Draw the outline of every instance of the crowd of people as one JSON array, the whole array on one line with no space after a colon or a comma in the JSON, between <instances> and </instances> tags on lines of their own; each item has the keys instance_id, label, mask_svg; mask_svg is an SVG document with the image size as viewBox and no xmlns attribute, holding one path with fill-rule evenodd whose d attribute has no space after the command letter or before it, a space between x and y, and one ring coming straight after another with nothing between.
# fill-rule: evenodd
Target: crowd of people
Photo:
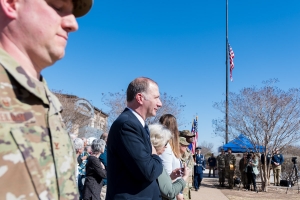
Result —
<instances>
[{"instance_id":1,"label":"crowd of people","mask_svg":"<svg viewBox=\"0 0 300 200\"><path fill-rule=\"evenodd\" d=\"M162 169L161 173L152 181L146 181L139 176L134 179L133 176L139 173L147 173L145 165L141 167L136 167L135 170L140 170L140 172L132 171L126 172L126 168L133 165L134 160L128 156L119 170L123 171L123 176L129 176L125 178L133 184L144 184L149 187L154 183L153 187L157 187L157 191L158 199L191 199L191 188L193 187L197 192L203 179L203 172L208 164L209 173L207 177L211 177L211 170L214 178L216 169L218 171L219 179L219 183L221 187L225 187L225 177L228 181L228 188L232 189L235 184L236 158L231 148L227 148L227 155L222 148L219 156L215 157L213 152L206 162L205 157L201 152L201 147L197 147L194 156L190 151L188 147L193 141L195 135L188 130L178 131L176 119L172 114L165 114L160 118L159 123L149 125L145 124L141 130L145 132L143 139L149 139L148 147L151 151L150 158L154 159L153 167L158 164L154 170L152 167L150 173L158 169ZM74 139L74 145L76 152L78 164L78 186L80 194L80 199L109 199L112 197L106 197L106 192L109 188L110 177L106 175L110 168L108 163L109 159L106 153L108 145L107 146L108 133L102 133L100 140L94 140L90 147L88 146L85 138L78 138ZM239 168L241 179L241 183L245 189L250 190L250 185L253 184L253 190L257 191L256 178L259 172L258 170L259 156L253 153L244 153L239 162ZM274 182L277 186L280 180L277 175L283 161L283 157L276 148L273 156L267 155L267 162L272 164L274 172ZM134 154L139 154L138 150L132 150L137 144L138 140L133 140L132 146L124 146L123 151L130 151ZM145 158L146 154L140 156L136 155L139 162L145 162L150 165L149 159ZM116 157L119 161L118 165L121 165L122 157L124 152L114 146L119 152ZM122 195L141 195L142 191L139 193L126 193L124 189L125 186L120 189L124 192ZM264 165L264 154L261 154L261 161ZM135 186L131 186L130 190L136 190ZM125 126L127 131L133 129ZM130 136L127 140L133 139ZM95 149L95 145L100 147ZM147 81L147 78L141 78ZM125 111L129 110L131 112L128 107ZM119 199L115 197L111 199ZM111 131L110 134L115 134ZM146 147L139 147L142 149Z\"/></svg>"},{"instance_id":2,"label":"crowd of people","mask_svg":"<svg viewBox=\"0 0 300 200\"><path fill-rule=\"evenodd\" d=\"M78 29L77 17L81 17L88 13L92 6L94 0L51 0L41 1L31 0L21 1L1 0L0 5L0 147L0 199L106 199L110 200L127 199L191 199L191 189L194 184L196 191L200 188L206 164L204 157L201 153L201 148L196 148L196 154L192 155L187 146L194 141L195 135L187 130L179 131L175 117L169 114L162 116L157 124L147 126L147 118L155 116L158 109L162 106L158 84L153 80L144 77L136 78L127 87L127 107L113 123L108 134L104 134L87 146L86 138L71 138L66 129L61 114L63 108L56 96L50 91L44 78L40 72L64 57L68 35ZM225 181L226 175L232 188L235 163L235 158L228 149L228 155L221 154L217 159L217 164L221 186ZM283 158L278 156L271 160L276 178L276 184L279 184L280 168ZM249 180L254 180L253 176L248 176L250 172L255 174L253 169L247 167L245 171ZM255 162L247 162L254 166Z\"/></svg>"},{"instance_id":3,"label":"crowd of people","mask_svg":"<svg viewBox=\"0 0 300 200\"><path fill-rule=\"evenodd\" d=\"M201 147L196 147L196 153L193 155L188 147L195 140L195 134L187 130L179 131L176 118L170 114L166 114L161 116L158 123L147 126L146 120L148 117L155 116L157 109L162 106L159 97L159 91L157 83L150 79L143 77L139 77L134 80L128 85L127 92L127 107L111 126L109 133L103 133L100 139L95 139L90 146L85 138L74 138L73 141L77 159L77 172L76 179L80 195L80 199L122 199L126 198L173 199L180 200L187 199L191 199L191 188L195 187L196 192L201 185L206 164L204 156L201 153Z\"/></svg>"},{"instance_id":4,"label":"crowd of people","mask_svg":"<svg viewBox=\"0 0 300 200\"><path fill-rule=\"evenodd\" d=\"M274 185L278 186L280 185L281 167L284 160L282 154L279 153L279 149L276 148L273 154L268 153L266 157L263 153L261 155L250 152L243 153L243 157L240 159L238 167L239 172L240 176L240 180L236 174L236 158L234 154L232 154L232 149L228 147L226 155L224 149L221 149L221 153L219 154L215 160L213 153L208 159L208 163L213 163L209 167L209 178L211 173L210 172L213 167L213 169L217 168L219 177L219 185L224 188L225 184L225 178L229 179L228 180L228 184L230 189L232 189L234 185L240 182L245 189L250 190L250 186L253 185L253 190L257 191L256 179L259 172L258 165L259 167L259 157L260 159L263 170L264 168L266 158L267 165L270 165L268 169L273 169L274 179ZM268 180L270 177L270 170L268 173ZM216 159L216 164L214 163Z\"/></svg>"}]
</instances>

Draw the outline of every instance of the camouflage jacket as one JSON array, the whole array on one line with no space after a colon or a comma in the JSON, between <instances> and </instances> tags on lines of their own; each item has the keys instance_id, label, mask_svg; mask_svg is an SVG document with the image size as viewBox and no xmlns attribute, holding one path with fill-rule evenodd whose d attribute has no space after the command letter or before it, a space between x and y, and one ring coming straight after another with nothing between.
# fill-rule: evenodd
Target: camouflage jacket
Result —
<instances>
[{"instance_id":1,"label":"camouflage jacket","mask_svg":"<svg viewBox=\"0 0 300 200\"><path fill-rule=\"evenodd\" d=\"M225 161L226 155L225 154L223 155L221 154L217 156L217 165L218 169L221 168L225 168Z\"/></svg>"},{"instance_id":2,"label":"camouflage jacket","mask_svg":"<svg viewBox=\"0 0 300 200\"><path fill-rule=\"evenodd\" d=\"M41 82L30 77L18 63L7 54L4 50L0 49L0 186L0 199L79 199L75 179L76 159L75 154L71 140L65 129L60 113L62 109L58 99L50 92L44 79L41 76Z\"/></svg>"},{"instance_id":3,"label":"camouflage jacket","mask_svg":"<svg viewBox=\"0 0 300 200\"><path fill-rule=\"evenodd\" d=\"M191 170L190 173L188 182L185 187L183 193L185 199L191 199L191 193L190 189L192 188L193 182L193 172L192 172L194 168L194 161L193 156L190 150L188 148L185 153L182 155L181 160L184 165L184 163L186 164L188 163L187 167Z\"/></svg>"},{"instance_id":4,"label":"camouflage jacket","mask_svg":"<svg viewBox=\"0 0 300 200\"><path fill-rule=\"evenodd\" d=\"M231 164L232 166L233 164L235 170L236 160L236 159L234 155L232 154L226 154L225 161L225 165L226 169L229 169Z\"/></svg>"}]
</instances>

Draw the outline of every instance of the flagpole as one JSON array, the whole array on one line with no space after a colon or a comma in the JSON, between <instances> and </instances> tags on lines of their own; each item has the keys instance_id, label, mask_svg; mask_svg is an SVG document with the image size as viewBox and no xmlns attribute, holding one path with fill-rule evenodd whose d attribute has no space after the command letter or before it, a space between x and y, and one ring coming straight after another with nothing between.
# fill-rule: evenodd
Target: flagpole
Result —
<instances>
[{"instance_id":1,"label":"flagpole","mask_svg":"<svg viewBox=\"0 0 300 200\"><path fill-rule=\"evenodd\" d=\"M226 145L228 142L228 0L226 0L226 112L225 116L226 124L225 137Z\"/></svg>"}]
</instances>

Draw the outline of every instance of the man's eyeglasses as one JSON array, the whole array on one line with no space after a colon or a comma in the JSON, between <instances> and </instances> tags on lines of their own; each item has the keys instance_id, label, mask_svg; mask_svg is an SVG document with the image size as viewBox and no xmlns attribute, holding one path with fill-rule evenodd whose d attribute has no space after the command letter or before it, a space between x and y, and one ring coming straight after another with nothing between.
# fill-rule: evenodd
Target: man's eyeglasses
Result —
<instances>
[{"instance_id":1,"label":"man's eyeglasses","mask_svg":"<svg viewBox=\"0 0 300 200\"><path fill-rule=\"evenodd\" d=\"M166 147L167 147L168 143L168 142L163 146Z\"/></svg>"}]
</instances>

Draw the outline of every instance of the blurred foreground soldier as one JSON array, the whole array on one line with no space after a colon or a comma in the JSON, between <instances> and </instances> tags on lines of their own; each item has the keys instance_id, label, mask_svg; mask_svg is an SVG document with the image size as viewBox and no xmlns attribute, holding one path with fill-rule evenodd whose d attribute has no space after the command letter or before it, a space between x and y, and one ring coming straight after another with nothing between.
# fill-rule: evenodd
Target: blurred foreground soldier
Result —
<instances>
[{"instance_id":1,"label":"blurred foreground soldier","mask_svg":"<svg viewBox=\"0 0 300 200\"><path fill-rule=\"evenodd\" d=\"M217 166L219 178L219 182L220 186L224 187L225 177L225 159L226 155L225 154L224 149L221 149L221 154L217 156Z\"/></svg>"},{"instance_id":2,"label":"blurred foreground soldier","mask_svg":"<svg viewBox=\"0 0 300 200\"><path fill-rule=\"evenodd\" d=\"M215 177L215 172L216 162L216 158L215 158L213 153L212 152L211 157L208 158L209 172L209 178L211 175L211 170L213 170L213 177Z\"/></svg>"},{"instance_id":3,"label":"blurred foreground soldier","mask_svg":"<svg viewBox=\"0 0 300 200\"><path fill-rule=\"evenodd\" d=\"M234 179L233 179L235 168L236 163L236 159L234 155L232 153L232 149L230 148L228 148L228 152L225 159L225 172L228 178L229 189L233 189Z\"/></svg>"},{"instance_id":4,"label":"blurred foreground soldier","mask_svg":"<svg viewBox=\"0 0 300 200\"><path fill-rule=\"evenodd\" d=\"M247 172L245 172L245 169L247 165L247 153L243 153L243 158L240 159L239 164L239 170L241 175L241 179L243 186L243 188L246 188L247 184Z\"/></svg>"},{"instance_id":5,"label":"blurred foreground soldier","mask_svg":"<svg viewBox=\"0 0 300 200\"><path fill-rule=\"evenodd\" d=\"M194 161L193 156L188 147L190 143L187 142L185 137L180 137L180 145L181 159L182 163L190 169L193 169L194 167ZM192 180L193 181L192 173L190 173L189 179L187 184L183 191L184 199L191 199L191 189L193 184ZM183 130L185 131L180 131L180 135L185 134L191 134L191 132L187 130ZM186 133L183 133L184 132Z\"/></svg>"},{"instance_id":6,"label":"blurred foreground soldier","mask_svg":"<svg viewBox=\"0 0 300 200\"><path fill-rule=\"evenodd\" d=\"M275 153L272 158L271 162L273 170L274 178L274 185L279 186L280 184L281 167L282 164L284 160L282 155L279 153L279 149L277 148L276 147Z\"/></svg>"},{"instance_id":7,"label":"blurred foreground soldier","mask_svg":"<svg viewBox=\"0 0 300 200\"><path fill-rule=\"evenodd\" d=\"M203 172L205 169L205 159L203 155L201 153L201 147L197 147L196 150L195 158L194 175L194 183L195 191L198 191L199 187L200 188L203 177Z\"/></svg>"},{"instance_id":8,"label":"blurred foreground soldier","mask_svg":"<svg viewBox=\"0 0 300 200\"><path fill-rule=\"evenodd\" d=\"M79 199L78 192L75 180L76 158L71 139L65 128L61 115L62 107L57 98L49 90L45 80L40 74L43 69L52 65L64 56L69 33L76 31L79 28L75 18L86 14L92 6L92 0L38 0L21 0L17 1L1 0L0 5L0 131L0 165L1 171L0 186L0 199Z\"/></svg>"}]
</instances>

